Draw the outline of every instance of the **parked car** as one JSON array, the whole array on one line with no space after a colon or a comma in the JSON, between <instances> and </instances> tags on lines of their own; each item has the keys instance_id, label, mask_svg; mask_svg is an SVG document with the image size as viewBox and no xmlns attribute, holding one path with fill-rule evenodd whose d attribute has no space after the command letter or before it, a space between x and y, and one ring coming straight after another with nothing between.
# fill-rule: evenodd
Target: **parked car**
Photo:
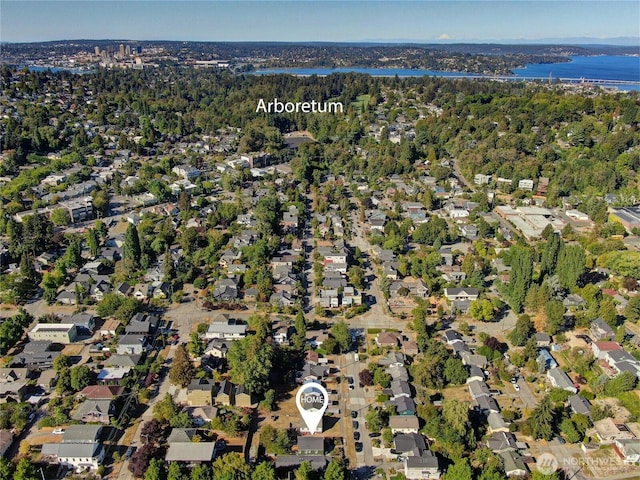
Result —
<instances>
[{"instance_id":1,"label":"parked car","mask_svg":"<svg viewBox=\"0 0 640 480\"><path fill-rule=\"evenodd\" d=\"M516 382L514 385L514 389L517 391L520 391L520 387Z\"/></svg>"},{"instance_id":2,"label":"parked car","mask_svg":"<svg viewBox=\"0 0 640 480\"><path fill-rule=\"evenodd\" d=\"M358 453L363 451L363 444L360 442L355 442L355 449Z\"/></svg>"},{"instance_id":3,"label":"parked car","mask_svg":"<svg viewBox=\"0 0 640 480\"><path fill-rule=\"evenodd\" d=\"M355 433L354 431L354 438L356 441L360 440L360 432L356 431Z\"/></svg>"},{"instance_id":4,"label":"parked car","mask_svg":"<svg viewBox=\"0 0 640 480\"><path fill-rule=\"evenodd\" d=\"M57 428L53 430L52 433L53 434L59 435L64 433L65 430L62 428Z\"/></svg>"},{"instance_id":5,"label":"parked car","mask_svg":"<svg viewBox=\"0 0 640 480\"><path fill-rule=\"evenodd\" d=\"M351 413L351 417L355 419L356 418L358 417L358 412L356 410L352 410Z\"/></svg>"},{"instance_id":6,"label":"parked car","mask_svg":"<svg viewBox=\"0 0 640 480\"><path fill-rule=\"evenodd\" d=\"M353 429L356 430L359 428L359 422L357 420L353 420L352 423Z\"/></svg>"},{"instance_id":7,"label":"parked car","mask_svg":"<svg viewBox=\"0 0 640 480\"><path fill-rule=\"evenodd\" d=\"M379 432L372 432L367 435L371 438L376 438L381 436L381 433Z\"/></svg>"}]
</instances>

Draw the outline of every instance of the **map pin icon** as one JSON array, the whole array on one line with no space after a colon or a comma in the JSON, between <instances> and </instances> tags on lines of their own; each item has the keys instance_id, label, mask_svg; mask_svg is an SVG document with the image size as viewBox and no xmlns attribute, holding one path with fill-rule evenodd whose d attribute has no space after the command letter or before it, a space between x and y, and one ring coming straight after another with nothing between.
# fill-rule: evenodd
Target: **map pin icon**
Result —
<instances>
[{"instance_id":1,"label":"map pin icon","mask_svg":"<svg viewBox=\"0 0 640 480\"><path fill-rule=\"evenodd\" d=\"M327 391L320 383L310 382L302 385L299 389L296 396L296 403L300 413L310 433L314 434L319 425L328 406L329 400L329 396Z\"/></svg>"}]
</instances>

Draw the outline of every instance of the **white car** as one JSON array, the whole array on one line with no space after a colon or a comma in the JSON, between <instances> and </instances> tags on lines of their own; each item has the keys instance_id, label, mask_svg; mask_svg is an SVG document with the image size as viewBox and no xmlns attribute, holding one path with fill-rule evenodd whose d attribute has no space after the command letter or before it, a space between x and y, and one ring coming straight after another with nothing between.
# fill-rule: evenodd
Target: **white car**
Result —
<instances>
[{"instance_id":1,"label":"white car","mask_svg":"<svg viewBox=\"0 0 640 480\"><path fill-rule=\"evenodd\" d=\"M62 434L64 433L64 429L60 428L57 428L53 430L52 433L57 435Z\"/></svg>"},{"instance_id":2,"label":"white car","mask_svg":"<svg viewBox=\"0 0 640 480\"><path fill-rule=\"evenodd\" d=\"M514 385L514 389L517 391L520 391L520 387L516 382Z\"/></svg>"}]
</instances>

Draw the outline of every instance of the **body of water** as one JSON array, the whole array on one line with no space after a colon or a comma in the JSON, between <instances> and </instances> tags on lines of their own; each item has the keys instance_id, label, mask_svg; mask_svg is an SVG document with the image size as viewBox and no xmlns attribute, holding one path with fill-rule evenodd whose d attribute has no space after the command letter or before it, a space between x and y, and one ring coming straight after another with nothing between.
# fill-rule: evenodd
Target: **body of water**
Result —
<instances>
[{"instance_id":1,"label":"body of water","mask_svg":"<svg viewBox=\"0 0 640 480\"><path fill-rule=\"evenodd\" d=\"M603 83L602 86L613 86L623 90L632 89L636 90L640 89L640 56L573 56L570 62L547 64L530 64L523 68L513 70L514 75L510 77L498 77L460 72L454 72L427 70L368 68L285 68L258 70L252 73L259 74L286 74L306 76L315 75L328 75L334 73L346 73L350 72L368 74L375 76L417 77L424 76L478 78L506 78L532 80L547 80L551 76L552 80L565 79L579 80L583 79L603 81L614 81L631 82L627 84L611 84Z\"/></svg>"}]
</instances>

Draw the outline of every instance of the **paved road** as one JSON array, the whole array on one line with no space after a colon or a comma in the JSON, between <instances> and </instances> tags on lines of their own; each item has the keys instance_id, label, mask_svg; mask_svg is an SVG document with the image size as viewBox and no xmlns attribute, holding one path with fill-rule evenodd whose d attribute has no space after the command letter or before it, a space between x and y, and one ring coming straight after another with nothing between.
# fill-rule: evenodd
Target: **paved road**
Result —
<instances>
[{"instance_id":1,"label":"paved road","mask_svg":"<svg viewBox=\"0 0 640 480\"><path fill-rule=\"evenodd\" d=\"M522 401L526 408L534 409L537 405L538 402L536 398L528 385L525 380L519 378L518 382L517 382L520 388L519 394Z\"/></svg>"}]
</instances>

